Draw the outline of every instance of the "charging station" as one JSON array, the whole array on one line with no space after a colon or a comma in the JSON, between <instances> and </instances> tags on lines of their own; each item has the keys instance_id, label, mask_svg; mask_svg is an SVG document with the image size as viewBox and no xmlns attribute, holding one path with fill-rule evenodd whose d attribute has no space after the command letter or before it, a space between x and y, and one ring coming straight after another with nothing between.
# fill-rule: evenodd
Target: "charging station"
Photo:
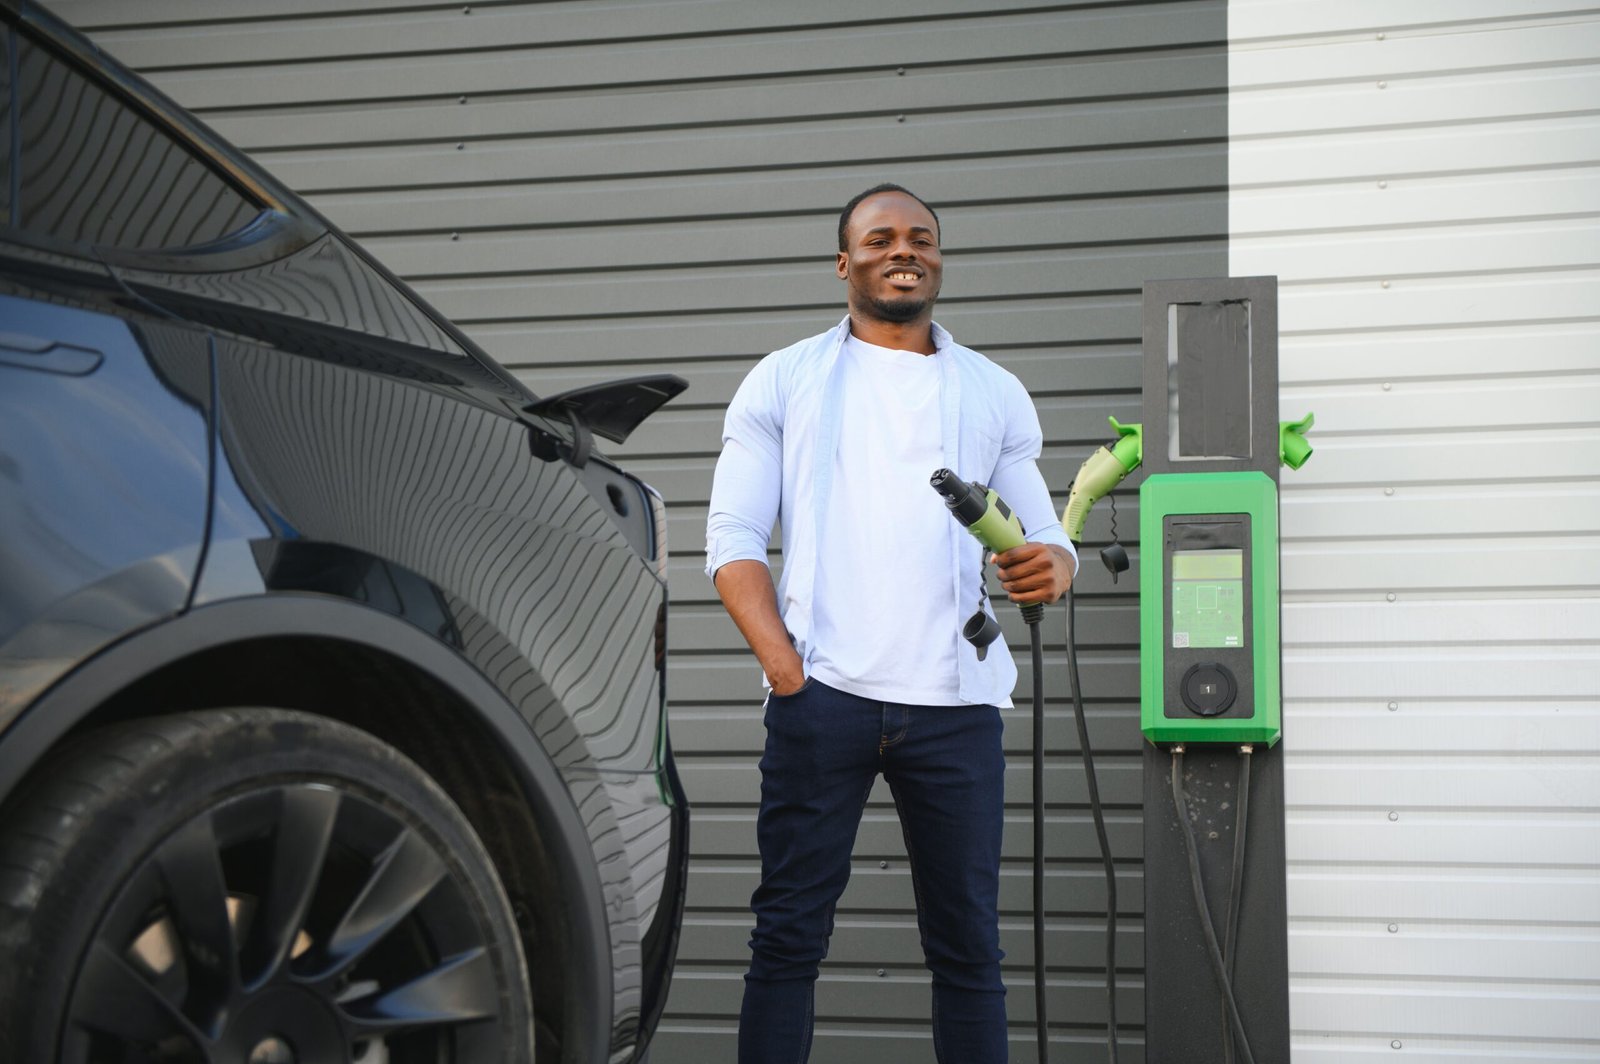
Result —
<instances>
[{"instance_id":1,"label":"charging station","mask_svg":"<svg viewBox=\"0 0 1600 1064\"><path fill-rule=\"evenodd\" d=\"M1290 1059L1279 623L1278 469L1287 460L1297 467L1309 452L1300 436L1310 421L1279 425L1275 277L1147 282L1143 324L1143 463L1148 474L1140 488L1141 727L1144 733L1145 1059L1152 1064L1223 1064L1241 1060L1212 949L1218 947L1254 1061L1280 1063ZM1197 908L1202 895L1218 941L1211 944Z\"/></svg>"},{"instance_id":2,"label":"charging station","mask_svg":"<svg viewBox=\"0 0 1600 1064\"><path fill-rule=\"evenodd\" d=\"M1140 716L1143 735L1145 1059L1149 1064L1248 1064L1289 1061L1286 887L1281 692L1278 468L1298 469L1312 453L1304 435L1315 419L1278 422L1276 277L1146 281L1143 308L1143 423L1110 422L1118 438L1088 456L1074 479L1061 523L1078 543L1090 508L1142 464L1147 474L1140 488ZM1097 830L1101 824L1076 672L1074 637L1068 636L1068 661ZM1108 1051L1116 1061L1114 966L1108 959ZM1125 548L1114 542L1099 553L1114 576L1130 567ZM1109 897L1116 898L1111 859L1102 829L1101 844ZM1115 903L1108 912L1107 941L1115 932Z\"/></svg>"}]
</instances>

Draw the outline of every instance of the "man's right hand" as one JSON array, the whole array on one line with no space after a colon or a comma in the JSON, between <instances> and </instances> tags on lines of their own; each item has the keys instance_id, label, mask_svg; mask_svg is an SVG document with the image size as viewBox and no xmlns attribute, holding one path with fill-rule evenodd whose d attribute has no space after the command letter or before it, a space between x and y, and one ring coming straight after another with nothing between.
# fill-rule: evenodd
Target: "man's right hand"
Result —
<instances>
[{"instance_id":1,"label":"man's right hand","mask_svg":"<svg viewBox=\"0 0 1600 1064\"><path fill-rule=\"evenodd\" d=\"M807 679L803 671L803 664L797 654L792 654L792 662L786 663L777 674L769 672L767 678L774 694L783 697L797 693L805 684Z\"/></svg>"},{"instance_id":2,"label":"man's right hand","mask_svg":"<svg viewBox=\"0 0 1600 1064\"><path fill-rule=\"evenodd\" d=\"M777 607L776 594L768 567L763 562L752 560L736 560L723 565L714 575L714 583L727 610L757 658L773 691L781 697L798 691L805 683L803 664L783 623Z\"/></svg>"}]
</instances>

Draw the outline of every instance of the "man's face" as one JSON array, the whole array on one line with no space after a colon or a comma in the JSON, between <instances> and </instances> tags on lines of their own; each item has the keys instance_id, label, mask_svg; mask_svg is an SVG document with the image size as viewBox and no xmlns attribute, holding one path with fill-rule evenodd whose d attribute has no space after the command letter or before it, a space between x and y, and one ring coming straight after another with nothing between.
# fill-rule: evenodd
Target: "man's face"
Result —
<instances>
[{"instance_id":1,"label":"man's face","mask_svg":"<svg viewBox=\"0 0 1600 1064\"><path fill-rule=\"evenodd\" d=\"M848 301L852 313L887 322L903 323L930 316L942 284L942 258L938 243L937 224L930 212L915 199L898 192L883 192L863 200L852 213L846 231L847 249L837 254L836 274L847 283Z\"/></svg>"}]
</instances>

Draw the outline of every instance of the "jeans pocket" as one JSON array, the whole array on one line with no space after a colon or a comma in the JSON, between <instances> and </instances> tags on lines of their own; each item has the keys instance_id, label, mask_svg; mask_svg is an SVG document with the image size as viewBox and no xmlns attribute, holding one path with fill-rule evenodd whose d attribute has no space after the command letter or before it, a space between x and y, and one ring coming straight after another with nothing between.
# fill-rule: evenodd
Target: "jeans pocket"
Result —
<instances>
[{"instance_id":1,"label":"jeans pocket","mask_svg":"<svg viewBox=\"0 0 1600 1064\"><path fill-rule=\"evenodd\" d=\"M803 695L812 689L816 682L814 677L807 676L801 687L793 692L782 695L770 689L767 697L767 705L786 703Z\"/></svg>"}]
</instances>

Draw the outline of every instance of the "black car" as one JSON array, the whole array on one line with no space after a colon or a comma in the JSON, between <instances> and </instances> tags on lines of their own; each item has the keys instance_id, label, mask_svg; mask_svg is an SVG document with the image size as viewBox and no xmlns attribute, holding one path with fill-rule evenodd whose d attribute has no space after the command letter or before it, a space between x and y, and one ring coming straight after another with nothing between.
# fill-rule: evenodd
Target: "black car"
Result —
<instances>
[{"instance_id":1,"label":"black car","mask_svg":"<svg viewBox=\"0 0 1600 1064\"><path fill-rule=\"evenodd\" d=\"M306 204L159 93L36 5L0 0L0 804L0 1060L12 1064L640 1061L666 997L684 898L687 810L672 762L665 717L666 549L662 499L598 452L594 436L618 440L684 386L676 377L637 378L539 399Z\"/></svg>"}]
</instances>

